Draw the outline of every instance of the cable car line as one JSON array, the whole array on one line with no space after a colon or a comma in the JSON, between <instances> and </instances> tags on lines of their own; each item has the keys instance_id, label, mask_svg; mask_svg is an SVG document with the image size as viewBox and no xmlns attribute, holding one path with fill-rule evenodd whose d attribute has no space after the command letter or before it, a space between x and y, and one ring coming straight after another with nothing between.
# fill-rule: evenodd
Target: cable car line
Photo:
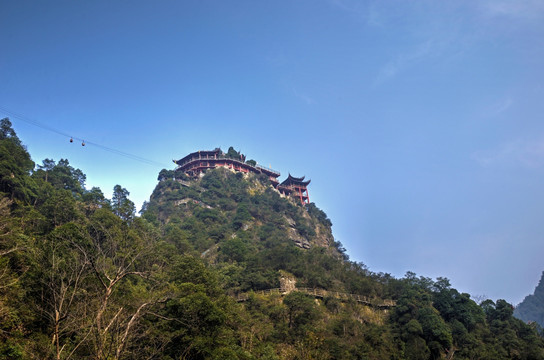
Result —
<instances>
[{"instance_id":1,"label":"cable car line","mask_svg":"<svg viewBox=\"0 0 544 360\"><path fill-rule=\"evenodd\" d=\"M170 168L171 165L165 165L165 164L136 155L112 148L93 142L84 140L84 139L73 136L47 125L30 118L19 113L14 112L0 106L0 110L9 116L45 130L52 132L70 139L69 142L72 143L75 141L81 142L81 146L91 145L101 149L105 151L129 158L133 160L148 164L148 165L157 166L165 168Z\"/></svg>"}]
</instances>

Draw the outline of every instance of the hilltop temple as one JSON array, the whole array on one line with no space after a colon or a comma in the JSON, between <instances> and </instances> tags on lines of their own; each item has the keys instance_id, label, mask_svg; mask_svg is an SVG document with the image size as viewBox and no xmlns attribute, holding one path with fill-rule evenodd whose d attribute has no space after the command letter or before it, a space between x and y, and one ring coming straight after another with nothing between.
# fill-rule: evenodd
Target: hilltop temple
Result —
<instances>
[{"instance_id":1,"label":"hilltop temple","mask_svg":"<svg viewBox=\"0 0 544 360\"><path fill-rule=\"evenodd\" d=\"M294 177L289 174L288 178L280 183L278 179L281 175L280 172L246 160L245 155L239 153L235 156L229 154L225 154L219 147L211 151L203 150L191 153L179 160L173 160L178 166L175 172L182 172L190 176L199 176L204 173L209 169L223 167L236 172L260 174L266 175L274 188L278 190L282 196L289 196L299 200L303 206L310 203L308 191L307 187L311 180L304 181L304 176L300 178Z\"/></svg>"},{"instance_id":2,"label":"hilltop temple","mask_svg":"<svg viewBox=\"0 0 544 360\"><path fill-rule=\"evenodd\" d=\"M276 187L280 193L286 196L291 196L296 198L300 200L301 204L310 204L309 197L307 187L311 181L311 180L304 181L305 176L299 178L293 177L290 173L287 179L280 184Z\"/></svg>"}]
</instances>

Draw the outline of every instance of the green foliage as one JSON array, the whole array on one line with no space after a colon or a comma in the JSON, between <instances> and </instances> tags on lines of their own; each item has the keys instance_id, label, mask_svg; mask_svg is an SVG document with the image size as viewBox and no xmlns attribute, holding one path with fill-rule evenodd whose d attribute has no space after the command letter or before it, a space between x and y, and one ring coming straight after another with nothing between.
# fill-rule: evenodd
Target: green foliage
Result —
<instances>
[{"instance_id":1,"label":"green foliage","mask_svg":"<svg viewBox=\"0 0 544 360\"><path fill-rule=\"evenodd\" d=\"M231 146L230 146L226 154L225 153L226 157L239 160L241 159L241 155L239 151L237 151Z\"/></svg>"},{"instance_id":2,"label":"green foliage","mask_svg":"<svg viewBox=\"0 0 544 360\"><path fill-rule=\"evenodd\" d=\"M174 179L175 175L175 172L172 170L162 169L159 173L157 180L160 181L166 180L170 180Z\"/></svg>"},{"instance_id":3,"label":"green foliage","mask_svg":"<svg viewBox=\"0 0 544 360\"><path fill-rule=\"evenodd\" d=\"M110 200L106 199L101 189L97 187L93 187L92 189L84 192L82 196L81 200L85 203L87 211L90 213L95 210L101 208L106 208L110 209L111 207Z\"/></svg>"},{"instance_id":4,"label":"green foliage","mask_svg":"<svg viewBox=\"0 0 544 360\"><path fill-rule=\"evenodd\" d=\"M518 305L514 311L514 316L526 322L532 321L538 323L540 327L544 327L544 271L539 282L539 283L535 289L534 294L528 296Z\"/></svg>"},{"instance_id":5,"label":"green foliage","mask_svg":"<svg viewBox=\"0 0 544 360\"><path fill-rule=\"evenodd\" d=\"M183 184L172 179L184 177L167 170L161 171L156 189L138 218L127 190L117 184L111 203L98 188L84 189L85 175L62 158L58 163L47 158L33 173L34 164L7 120L0 123L0 315L0 359L411 359L434 359L452 357L459 359L544 359L544 345L536 324L528 325L513 317L513 307L504 300L484 301L479 307L469 296L454 290L446 278L431 279L408 272L403 279L371 272L363 263L349 262L342 244L318 238L330 233L331 221L312 203L305 209L282 197L270 187L267 178L247 176L222 169L210 171L201 179L184 179ZM323 300L297 291L286 294L259 292L266 289L279 288L279 274L295 276L297 286L330 290ZM396 300L396 306L387 311L334 295L336 292L360 294L373 301ZM294 239L309 241L310 249L303 249L295 245ZM236 303L234 295L245 292L246 302ZM232 156L241 156L238 152L228 149Z\"/></svg>"},{"instance_id":6,"label":"green foliage","mask_svg":"<svg viewBox=\"0 0 544 360\"><path fill-rule=\"evenodd\" d=\"M288 326L294 339L302 337L311 329L313 324L319 318L319 312L313 299L304 293L294 291L285 296L282 303L287 307L287 312Z\"/></svg>"},{"instance_id":7,"label":"green foliage","mask_svg":"<svg viewBox=\"0 0 544 360\"><path fill-rule=\"evenodd\" d=\"M135 214L135 205L128 197L130 193L126 189L121 187L120 185L116 185L113 190L112 204L112 208L113 212L124 220L129 220L133 218Z\"/></svg>"},{"instance_id":8,"label":"green foliage","mask_svg":"<svg viewBox=\"0 0 544 360\"><path fill-rule=\"evenodd\" d=\"M249 254L250 247L241 239L236 238L234 239L228 240L222 243L220 248L221 252L226 258L229 261L244 262Z\"/></svg>"},{"instance_id":9,"label":"green foliage","mask_svg":"<svg viewBox=\"0 0 544 360\"><path fill-rule=\"evenodd\" d=\"M12 128L9 119L5 118L0 121L0 194L6 194L13 200L20 200L29 203L35 196L35 184L29 176L30 171L34 168L34 164L25 148L21 143L15 132Z\"/></svg>"},{"instance_id":10,"label":"green foliage","mask_svg":"<svg viewBox=\"0 0 544 360\"><path fill-rule=\"evenodd\" d=\"M239 229L243 226L244 222L248 221L252 219L252 217L248 209L248 205L244 203L243 203L238 206L238 207L232 223L234 230L238 230Z\"/></svg>"},{"instance_id":11,"label":"green foliage","mask_svg":"<svg viewBox=\"0 0 544 360\"><path fill-rule=\"evenodd\" d=\"M328 216L312 202L307 207L308 212L311 216L315 218L323 225L327 227L331 227L332 223Z\"/></svg>"},{"instance_id":12,"label":"green foliage","mask_svg":"<svg viewBox=\"0 0 544 360\"><path fill-rule=\"evenodd\" d=\"M39 208L40 212L45 216L48 221L48 229L53 229L56 227L74 220L81 216L76 204L76 201L70 192L66 190L60 190L56 191L52 191L50 195Z\"/></svg>"},{"instance_id":13,"label":"green foliage","mask_svg":"<svg viewBox=\"0 0 544 360\"><path fill-rule=\"evenodd\" d=\"M69 161L65 159L61 159L57 164L52 159L44 159L42 165L38 165L38 170L33 173L33 177L43 180L51 184L56 189L62 189L70 191L75 194L75 193L82 194L84 191L86 176L80 169L76 169L69 165Z\"/></svg>"}]
</instances>

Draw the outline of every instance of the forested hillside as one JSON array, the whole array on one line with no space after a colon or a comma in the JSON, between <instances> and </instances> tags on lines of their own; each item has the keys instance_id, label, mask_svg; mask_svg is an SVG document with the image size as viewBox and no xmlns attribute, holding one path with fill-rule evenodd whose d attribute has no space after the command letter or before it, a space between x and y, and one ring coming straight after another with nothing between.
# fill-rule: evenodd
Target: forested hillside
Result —
<instances>
[{"instance_id":1,"label":"forested hillside","mask_svg":"<svg viewBox=\"0 0 544 360\"><path fill-rule=\"evenodd\" d=\"M127 189L116 185L111 201L97 188L85 189L85 173L71 166L67 159L47 160L36 166L14 132L8 119L1 120L0 138L0 359L415 359L544 359L544 342L533 327L513 317L513 307L504 300L487 300L478 306L468 295L453 289L446 278L431 279L408 273L401 279L368 270L363 264L351 262L341 244L333 240L330 219L314 204L304 207L281 196L271 188L266 177L234 173L221 169L208 171L204 177L190 178L170 170L161 171L153 195L137 217ZM263 291L288 286L291 291ZM314 293L297 289L316 289Z\"/></svg>"},{"instance_id":2,"label":"forested hillside","mask_svg":"<svg viewBox=\"0 0 544 360\"><path fill-rule=\"evenodd\" d=\"M514 315L518 318L526 322L534 322L538 323L540 327L544 327L544 271L538 285L535 289L534 294L528 296L515 308Z\"/></svg>"}]
</instances>

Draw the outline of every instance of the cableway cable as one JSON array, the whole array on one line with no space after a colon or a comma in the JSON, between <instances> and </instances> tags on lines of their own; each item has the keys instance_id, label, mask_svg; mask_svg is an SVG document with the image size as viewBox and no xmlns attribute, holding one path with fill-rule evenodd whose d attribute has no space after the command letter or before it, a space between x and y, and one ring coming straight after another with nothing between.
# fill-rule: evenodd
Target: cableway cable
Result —
<instances>
[{"instance_id":1,"label":"cableway cable","mask_svg":"<svg viewBox=\"0 0 544 360\"><path fill-rule=\"evenodd\" d=\"M90 145L101 149L105 151L129 158L133 160L141 162L149 165L167 168L171 166L156 161L144 158L140 156L129 153L106 146L90 141L70 135L64 132L47 125L16 112L12 111L0 106L0 111L13 118L15 118L29 124L50 132L52 132L70 139L71 144L75 140L81 142L82 146Z\"/></svg>"}]
</instances>

